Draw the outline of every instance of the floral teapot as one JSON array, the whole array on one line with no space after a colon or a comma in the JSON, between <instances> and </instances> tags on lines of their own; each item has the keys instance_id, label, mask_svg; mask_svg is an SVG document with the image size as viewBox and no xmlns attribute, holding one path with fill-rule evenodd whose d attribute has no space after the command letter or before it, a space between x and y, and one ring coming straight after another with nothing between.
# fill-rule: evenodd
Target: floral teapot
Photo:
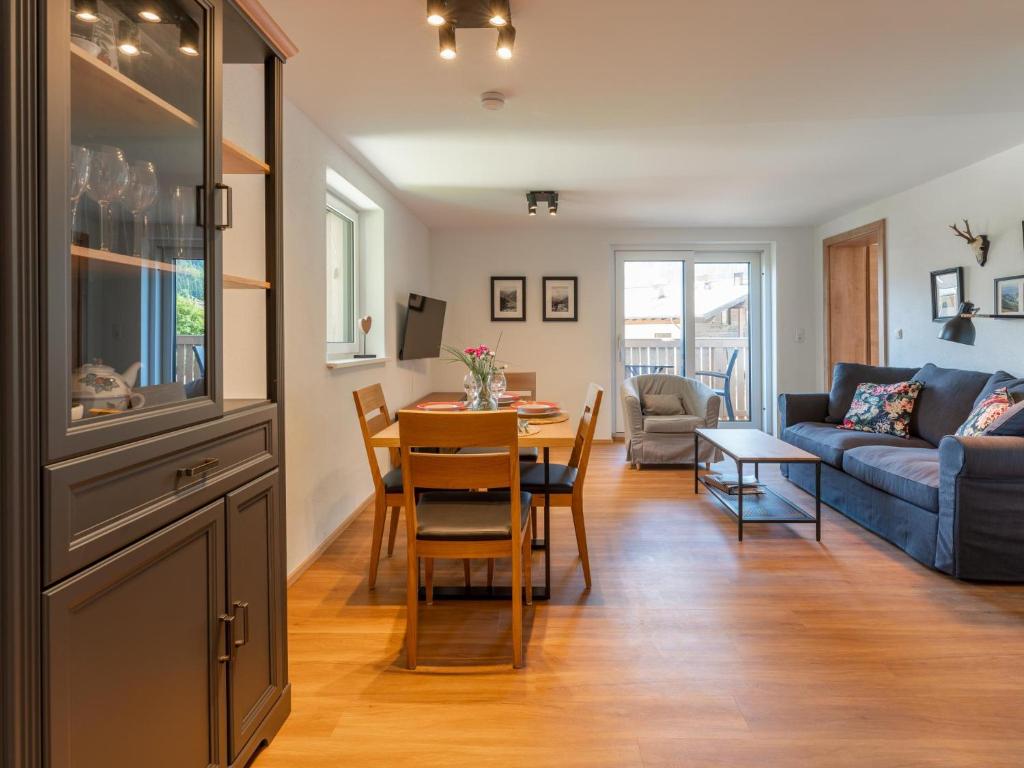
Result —
<instances>
[{"instance_id":1,"label":"floral teapot","mask_svg":"<svg viewBox=\"0 0 1024 768\"><path fill-rule=\"evenodd\" d=\"M142 364L135 362L121 374L111 367L103 364L101 360L95 360L91 363L84 365L73 372L71 379L72 400L83 405L86 416L98 414L89 413L94 410L108 410L123 411L129 408L141 408L145 402L144 395L132 391Z\"/></svg>"}]
</instances>

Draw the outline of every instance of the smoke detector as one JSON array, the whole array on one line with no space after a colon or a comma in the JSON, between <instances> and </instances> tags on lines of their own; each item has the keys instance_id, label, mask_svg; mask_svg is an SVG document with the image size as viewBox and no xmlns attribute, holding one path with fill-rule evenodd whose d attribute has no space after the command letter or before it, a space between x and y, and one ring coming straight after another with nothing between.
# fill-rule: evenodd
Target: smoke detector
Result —
<instances>
[{"instance_id":1,"label":"smoke detector","mask_svg":"<svg viewBox=\"0 0 1024 768\"><path fill-rule=\"evenodd\" d=\"M505 104L505 95L497 91L489 91L481 94L481 106L485 109L491 111L497 111L502 109Z\"/></svg>"}]
</instances>

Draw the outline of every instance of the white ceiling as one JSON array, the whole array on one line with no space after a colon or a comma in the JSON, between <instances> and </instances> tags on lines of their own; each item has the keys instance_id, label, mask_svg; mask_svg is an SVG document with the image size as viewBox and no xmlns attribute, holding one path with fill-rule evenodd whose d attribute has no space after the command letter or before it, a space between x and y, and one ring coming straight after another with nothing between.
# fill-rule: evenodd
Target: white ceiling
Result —
<instances>
[{"instance_id":1,"label":"white ceiling","mask_svg":"<svg viewBox=\"0 0 1024 768\"><path fill-rule=\"evenodd\" d=\"M429 226L585 225L650 226L802 225L818 224L846 210L929 179L1024 142L1024 0L511 0L518 43L513 61L497 60L493 30L459 31L459 57L450 63L437 57L437 32L426 25L424 0L263 0L302 50L285 68L286 94L328 134L380 170L406 204ZM527 218L524 193L531 188L561 191L559 224ZM503 90L509 101L500 113L482 110L478 97L486 90Z\"/></svg>"}]
</instances>

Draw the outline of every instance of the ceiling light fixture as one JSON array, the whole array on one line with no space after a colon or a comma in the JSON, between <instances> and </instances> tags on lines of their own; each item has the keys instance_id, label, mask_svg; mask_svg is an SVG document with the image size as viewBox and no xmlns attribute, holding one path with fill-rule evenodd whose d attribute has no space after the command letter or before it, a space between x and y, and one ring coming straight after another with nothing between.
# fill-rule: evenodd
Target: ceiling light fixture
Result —
<instances>
[{"instance_id":1,"label":"ceiling light fixture","mask_svg":"<svg viewBox=\"0 0 1024 768\"><path fill-rule=\"evenodd\" d=\"M511 19L510 5L509 0L493 0L490 4L490 14L489 23L494 26L501 27L510 23Z\"/></svg>"},{"instance_id":2,"label":"ceiling light fixture","mask_svg":"<svg viewBox=\"0 0 1024 768\"><path fill-rule=\"evenodd\" d=\"M528 209L528 214L531 216L537 216L537 197L535 193L531 192L527 193Z\"/></svg>"},{"instance_id":3,"label":"ceiling light fixture","mask_svg":"<svg viewBox=\"0 0 1024 768\"><path fill-rule=\"evenodd\" d=\"M548 211L550 216L557 216L558 212L558 194L553 192L549 199L548 204Z\"/></svg>"},{"instance_id":4,"label":"ceiling light fixture","mask_svg":"<svg viewBox=\"0 0 1024 768\"><path fill-rule=\"evenodd\" d=\"M138 12L138 16L144 21L152 23L161 23L162 17L154 5L148 5Z\"/></svg>"},{"instance_id":5,"label":"ceiling light fixture","mask_svg":"<svg viewBox=\"0 0 1024 768\"><path fill-rule=\"evenodd\" d=\"M528 210L529 216L536 216L538 203L546 203L548 207L548 212L550 216L557 216L559 204L559 193L554 191L531 191L527 193Z\"/></svg>"},{"instance_id":6,"label":"ceiling light fixture","mask_svg":"<svg viewBox=\"0 0 1024 768\"><path fill-rule=\"evenodd\" d=\"M89 23L93 23L99 20L98 7L98 0L75 0L73 7L76 18L81 21Z\"/></svg>"},{"instance_id":7,"label":"ceiling light fixture","mask_svg":"<svg viewBox=\"0 0 1024 768\"><path fill-rule=\"evenodd\" d=\"M119 51L127 56L135 56L140 54L141 50L141 39L139 30L136 24L125 21L120 21L118 27L117 45Z\"/></svg>"},{"instance_id":8,"label":"ceiling light fixture","mask_svg":"<svg viewBox=\"0 0 1024 768\"><path fill-rule=\"evenodd\" d=\"M496 91L489 91L481 94L481 104L484 109L491 111L499 111L505 106L505 97L503 93Z\"/></svg>"},{"instance_id":9,"label":"ceiling light fixture","mask_svg":"<svg viewBox=\"0 0 1024 768\"><path fill-rule=\"evenodd\" d=\"M427 5L427 22L432 26L442 27L447 23L447 3L443 0L428 0Z\"/></svg>"},{"instance_id":10,"label":"ceiling light fixture","mask_svg":"<svg viewBox=\"0 0 1024 768\"><path fill-rule=\"evenodd\" d=\"M199 32L198 25L194 20L187 18L181 23L179 42L179 51L187 56L196 57L200 55L199 44Z\"/></svg>"},{"instance_id":11,"label":"ceiling light fixture","mask_svg":"<svg viewBox=\"0 0 1024 768\"><path fill-rule=\"evenodd\" d=\"M510 60L513 56L516 33L515 28L510 24L499 29L498 33L497 54L499 58L506 60Z\"/></svg>"},{"instance_id":12,"label":"ceiling light fixture","mask_svg":"<svg viewBox=\"0 0 1024 768\"><path fill-rule=\"evenodd\" d=\"M457 50L455 32L455 27L451 24L446 24L439 28L440 54L441 58L447 60L454 60L457 56Z\"/></svg>"}]
</instances>

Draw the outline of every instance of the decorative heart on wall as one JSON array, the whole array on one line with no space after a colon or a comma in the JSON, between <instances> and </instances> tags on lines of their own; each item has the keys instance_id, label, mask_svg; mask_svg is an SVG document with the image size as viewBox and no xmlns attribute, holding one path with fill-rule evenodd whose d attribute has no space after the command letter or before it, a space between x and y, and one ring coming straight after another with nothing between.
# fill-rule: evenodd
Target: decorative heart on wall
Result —
<instances>
[{"instance_id":1,"label":"decorative heart on wall","mask_svg":"<svg viewBox=\"0 0 1024 768\"><path fill-rule=\"evenodd\" d=\"M360 328L364 334L368 334L372 326L372 317L368 315L359 319Z\"/></svg>"}]
</instances>

